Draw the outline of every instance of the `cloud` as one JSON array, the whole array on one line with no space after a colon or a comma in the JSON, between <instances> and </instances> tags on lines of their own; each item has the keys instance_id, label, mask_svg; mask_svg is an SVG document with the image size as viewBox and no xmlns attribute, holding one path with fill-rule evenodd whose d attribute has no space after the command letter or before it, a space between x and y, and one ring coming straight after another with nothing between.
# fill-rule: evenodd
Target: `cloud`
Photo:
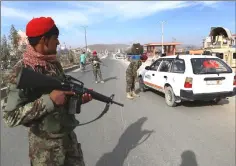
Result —
<instances>
[{"instance_id":1,"label":"cloud","mask_svg":"<svg viewBox=\"0 0 236 166\"><path fill-rule=\"evenodd\" d=\"M104 11L109 15L115 17L120 20L126 21L132 19L140 19L154 14L158 12L180 8L190 5L190 3L183 2L179 1L167 2L150 2L140 1L134 2L136 1L128 2L125 1L121 2L101 2L104 6L105 8L109 8L109 11Z\"/></svg>"},{"instance_id":2,"label":"cloud","mask_svg":"<svg viewBox=\"0 0 236 166\"><path fill-rule=\"evenodd\" d=\"M204 4L202 5L205 6L210 6L210 7L215 5L219 3L218 1L199 1L198 3Z\"/></svg>"},{"instance_id":3,"label":"cloud","mask_svg":"<svg viewBox=\"0 0 236 166\"><path fill-rule=\"evenodd\" d=\"M88 31L90 31L90 34L94 34L91 40L99 40L95 37L97 32L92 31L92 27L99 23L109 21L110 25L114 22L125 22L130 20L141 19L154 15L154 14L172 10L190 7L216 7L219 2L213 1L145 1L87 1L65 1L51 2L40 1L36 2L3 2L1 6L1 11L2 25L18 24L19 22L23 27L31 19L34 17L45 16L49 16L53 18L60 29L60 35L63 41L69 42L73 41L75 43L79 42L80 40L84 38L84 32L81 26L84 25L88 25ZM130 37L128 40L132 41L137 39L134 37ZM73 36L73 38L68 38L68 34ZM103 37L102 40L106 40ZM88 34L88 39L90 37Z\"/></svg>"},{"instance_id":4,"label":"cloud","mask_svg":"<svg viewBox=\"0 0 236 166\"><path fill-rule=\"evenodd\" d=\"M208 7L216 9L220 6L218 6L219 2L220 1L199 1L196 3L200 4L200 5L199 9L202 10L207 7L210 8Z\"/></svg>"},{"instance_id":5,"label":"cloud","mask_svg":"<svg viewBox=\"0 0 236 166\"><path fill-rule=\"evenodd\" d=\"M12 17L16 18L29 19L29 16L26 11L24 11L17 9L4 6L1 6L1 17Z\"/></svg>"},{"instance_id":6,"label":"cloud","mask_svg":"<svg viewBox=\"0 0 236 166\"><path fill-rule=\"evenodd\" d=\"M198 5L199 4L203 6L211 6L218 2L212 1L195 2L181 1L167 1L169 2L161 1L114 1L101 1L97 2L56 2L65 8L56 9L58 7L50 6L52 7L47 6L47 10L43 8L38 11L34 10L35 6L35 2L31 7L31 2L26 2L29 6L27 10L20 9L20 4L17 8L11 7L9 2L6 6L2 5L1 10L1 17L9 17L18 19L29 20L34 17L45 16L51 16L56 22L59 27L67 29L76 27L80 25L91 25L113 18L118 21L126 21L132 19L140 19L154 14L159 12ZM41 3L41 7L44 2L38 2ZM51 8L50 11L48 8Z\"/></svg>"}]
</instances>

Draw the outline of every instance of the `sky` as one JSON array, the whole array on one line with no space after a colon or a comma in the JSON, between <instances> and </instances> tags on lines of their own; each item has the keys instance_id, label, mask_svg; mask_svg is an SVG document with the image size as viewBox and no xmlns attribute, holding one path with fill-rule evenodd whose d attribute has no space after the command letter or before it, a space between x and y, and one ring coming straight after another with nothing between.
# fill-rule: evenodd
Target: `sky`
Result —
<instances>
[{"instance_id":1,"label":"sky","mask_svg":"<svg viewBox=\"0 0 236 166\"><path fill-rule=\"evenodd\" d=\"M8 35L12 24L19 30L25 31L26 24L34 17L52 17L59 28L60 32L59 40L61 44L65 44L72 47L80 47L85 45L84 32L83 26L87 26L87 44L130 44L136 42L143 44L154 42L161 42L161 21L164 21L163 27L164 31L164 42L171 42L174 37L177 41L187 45L196 45L201 46L204 38L209 35L210 29L212 27L222 26L229 29L233 33L235 33L235 10L236 2L218 1L65 1L31 1L6 1L1 3L1 35Z\"/></svg>"}]
</instances>

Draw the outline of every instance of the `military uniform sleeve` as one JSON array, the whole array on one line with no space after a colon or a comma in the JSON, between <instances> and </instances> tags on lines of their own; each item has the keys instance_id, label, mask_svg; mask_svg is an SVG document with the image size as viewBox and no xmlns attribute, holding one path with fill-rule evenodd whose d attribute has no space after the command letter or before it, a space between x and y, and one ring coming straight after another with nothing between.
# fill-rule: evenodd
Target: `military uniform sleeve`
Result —
<instances>
[{"instance_id":1,"label":"military uniform sleeve","mask_svg":"<svg viewBox=\"0 0 236 166\"><path fill-rule=\"evenodd\" d=\"M137 69L141 68L139 67L142 66L142 61L140 60L138 61L138 65Z\"/></svg>"},{"instance_id":2,"label":"military uniform sleeve","mask_svg":"<svg viewBox=\"0 0 236 166\"><path fill-rule=\"evenodd\" d=\"M10 85L10 90L8 96L6 107L3 112L3 119L7 125L7 126L12 127L14 127L20 125L26 125L33 121L38 119L54 110L54 105L50 98L48 94L43 95L35 100L28 103L29 99L20 97L19 92L21 91L20 90L15 88L17 87L13 84Z\"/></svg>"}]
</instances>

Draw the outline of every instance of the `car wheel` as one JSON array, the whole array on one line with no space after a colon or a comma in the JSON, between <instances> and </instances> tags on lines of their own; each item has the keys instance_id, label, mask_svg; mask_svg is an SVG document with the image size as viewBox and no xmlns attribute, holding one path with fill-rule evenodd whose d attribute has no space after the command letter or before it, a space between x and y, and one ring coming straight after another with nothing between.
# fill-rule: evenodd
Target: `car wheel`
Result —
<instances>
[{"instance_id":1,"label":"car wheel","mask_svg":"<svg viewBox=\"0 0 236 166\"><path fill-rule=\"evenodd\" d=\"M148 89L143 82L143 81L142 77L139 77L139 88L141 92L146 92Z\"/></svg>"},{"instance_id":2,"label":"car wheel","mask_svg":"<svg viewBox=\"0 0 236 166\"><path fill-rule=\"evenodd\" d=\"M175 96L173 90L170 86L166 87L165 88L165 100L167 105L171 107L175 107L177 105L176 101L176 97Z\"/></svg>"}]
</instances>

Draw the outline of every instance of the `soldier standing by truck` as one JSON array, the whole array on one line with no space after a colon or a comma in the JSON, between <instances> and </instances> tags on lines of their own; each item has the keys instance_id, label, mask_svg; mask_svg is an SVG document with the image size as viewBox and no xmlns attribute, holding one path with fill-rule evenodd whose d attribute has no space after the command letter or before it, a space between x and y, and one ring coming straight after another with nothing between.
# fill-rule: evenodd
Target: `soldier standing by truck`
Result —
<instances>
[{"instance_id":1,"label":"soldier standing by truck","mask_svg":"<svg viewBox=\"0 0 236 166\"><path fill-rule=\"evenodd\" d=\"M135 97L139 97L139 95L135 93L135 82L138 80L137 75L137 71L142 64L142 62L144 62L149 58L145 55L141 55L140 58L140 60L131 60L131 61L126 71L126 88L127 98L129 99L133 99Z\"/></svg>"},{"instance_id":2,"label":"soldier standing by truck","mask_svg":"<svg viewBox=\"0 0 236 166\"><path fill-rule=\"evenodd\" d=\"M100 65L102 62L98 56L97 57L97 52L95 51L94 50L93 55L90 60L92 64L94 76L95 78L95 83L99 83L98 82L97 76L99 76L101 84L102 83L104 83L102 76Z\"/></svg>"}]
</instances>

